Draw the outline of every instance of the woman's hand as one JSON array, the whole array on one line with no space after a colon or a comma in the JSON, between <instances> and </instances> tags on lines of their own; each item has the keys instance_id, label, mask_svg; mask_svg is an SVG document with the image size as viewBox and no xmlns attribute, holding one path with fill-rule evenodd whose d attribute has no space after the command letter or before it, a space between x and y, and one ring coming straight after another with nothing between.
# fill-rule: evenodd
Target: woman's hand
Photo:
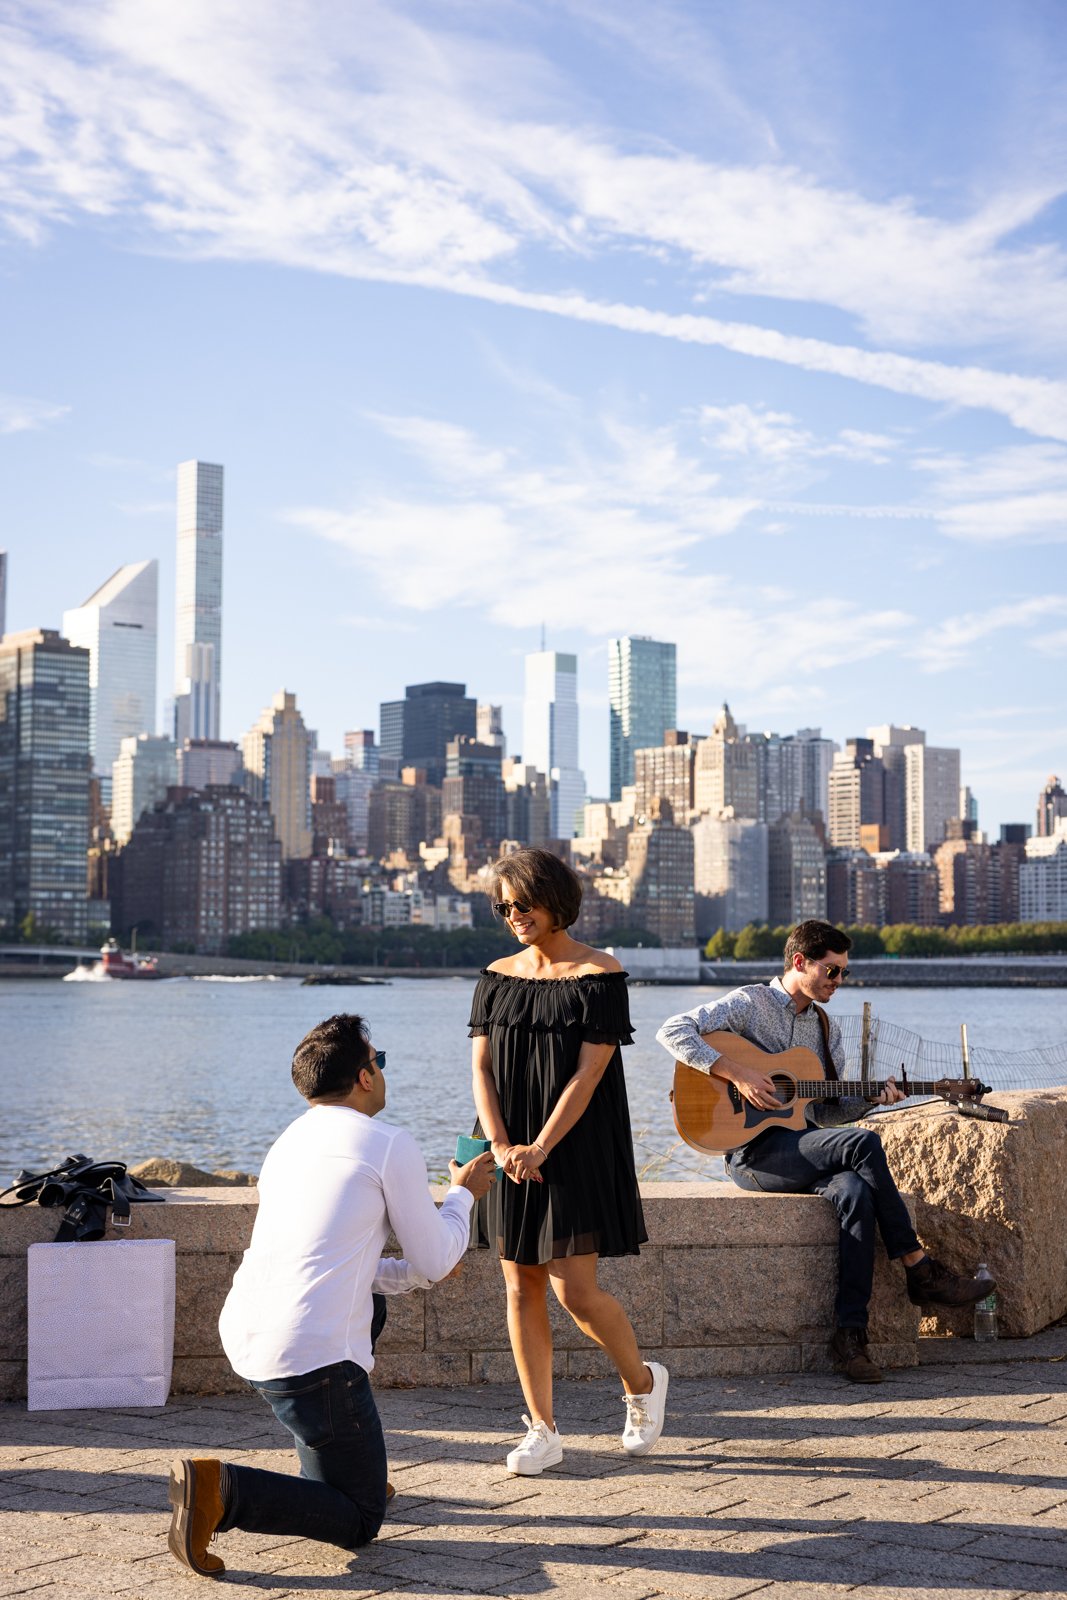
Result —
<instances>
[{"instance_id":1,"label":"woman's hand","mask_svg":"<svg viewBox=\"0 0 1067 1600\"><path fill-rule=\"evenodd\" d=\"M507 1172L508 1160L512 1146L504 1139L502 1140L495 1140L491 1142L491 1152L496 1164Z\"/></svg>"},{"instance_id":2,"label":"woman's hand","mask_svg":"<svg viewBox=\"0 0 1067 1600\"><path fill-rule=\"evenodd\" d=\"M505 1172L517 1182L529 1181L539 1183L543 1181L539 1171L547 1156L539 1145L531 1144L526 1145L518 1144L510 1147Z\"/></svg>"}]
</instances>

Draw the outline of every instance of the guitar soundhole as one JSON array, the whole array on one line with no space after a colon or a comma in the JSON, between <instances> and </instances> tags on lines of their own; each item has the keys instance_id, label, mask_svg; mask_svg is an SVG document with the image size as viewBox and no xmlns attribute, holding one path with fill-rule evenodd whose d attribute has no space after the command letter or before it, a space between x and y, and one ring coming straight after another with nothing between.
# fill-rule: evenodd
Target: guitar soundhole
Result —
<instances>
[{"instance_id":1,"label":"guitar soundhole","mask_svg":"<svg viewBox=\"0 0 1067 1600\"><path fill-rule=\"evenodd\" d=\"M792 1079L772 1073L772 1080L774 1084L776 1097L782 1106L790 1104L795 1097L795 1085Z\"/></svg>"}]
</instances>

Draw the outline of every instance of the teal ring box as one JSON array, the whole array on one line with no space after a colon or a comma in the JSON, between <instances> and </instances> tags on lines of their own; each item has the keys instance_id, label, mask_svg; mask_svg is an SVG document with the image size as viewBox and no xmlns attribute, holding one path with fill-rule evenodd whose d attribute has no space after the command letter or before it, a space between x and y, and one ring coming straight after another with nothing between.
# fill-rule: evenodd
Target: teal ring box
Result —
<instances>
[{"instance_id":1,"label":"teal ring box","mask_svg":"<svg viewBox=\"0 0 1067 1600\"><path fill-rule=\"evenodd\" d=\"M484 1153L491 1150L491 1142L484 1138L477 1138L472 1136L460 1135L457 1138L455 1158L458 1164L462 1166ZM503 1177L503 1169L499 1166L495 1166L495 1174L498 1180Z\"/></svg>"}]
</instances>

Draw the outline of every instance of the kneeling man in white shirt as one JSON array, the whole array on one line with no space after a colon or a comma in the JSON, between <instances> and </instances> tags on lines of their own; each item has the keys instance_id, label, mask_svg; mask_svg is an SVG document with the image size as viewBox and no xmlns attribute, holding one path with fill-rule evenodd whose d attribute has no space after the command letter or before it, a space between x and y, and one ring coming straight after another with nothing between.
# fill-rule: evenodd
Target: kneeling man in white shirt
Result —
<instances>
[{"instance_id":1,"label":"kneeling man in white shirt","mask_svg":"<svg viewBox=\"0 0 1067 1600\"><path fill-rule=\"evenodd\" d=\"M439 1211L431 1200L425 1163L410 1133L375 1118L385 1105L384 1050L375 1050L362 1017L342 1014L322 1022L302 1040L293 1057L293 1081L310 1106L273 1144L261 1169L256 1225L220 1317L222 1343L235 1372L248 1380L294 1437L301 1470L299 1477L204 1458L175 1461L170 1476L170 1551L196 1573L216 1577L226 1569L208 1545L229 1529L302 1536L354 1549L374 1539L383 1519L388 1492L384 1438L368 1375L373 1366L373 1297L428 1287L453 1271L468 1246L470 1210L493 1181L493 1157L488 1153L461 1168L451 1161L451 1187ZM401 1243L403 1259L381 1258L390 1228Z\"/></svg>"}]
</instances>

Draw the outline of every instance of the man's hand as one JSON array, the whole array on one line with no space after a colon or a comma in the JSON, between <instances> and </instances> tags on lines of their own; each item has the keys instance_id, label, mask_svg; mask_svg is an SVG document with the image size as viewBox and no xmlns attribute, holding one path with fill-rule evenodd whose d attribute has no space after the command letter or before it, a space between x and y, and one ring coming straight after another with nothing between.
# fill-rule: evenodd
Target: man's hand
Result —
<instances>
[{"instance_id":1,"label":"man's hand","mask_svg":"<svg viewBox=\"0 0 1067 1600\"><path fill-rule=\"evenodd\" d=\"M495 1179L495 1165L492 1152L486 1151L461 1167L453 1158L449 1163L450 1178L453 1185L464 1187L470 1191L475 1200L481 1199L488 1191Z\"/></svg>"},{"instance_id":2,"label":"man's hand","mask_svg":"<svg viewBox=\"0 0 1067 1600\"><path fill-rule=\"evenodd\" d=\"M886 1080L886 1087L878 1096L874 1103L878 1104L889 1105L901 1102L908 1097L907 1092L898 1086L895 1079L891 1077Z\"/></svg>"},{"instance_id":3,"label":"man's hand","mask_svg":"<svg viewBox=\"0 0 1067 1600\"><path fill-rule=\"evenodd\" d=\"M724 1055L717 1059L712 1069L712 1074L733 1083L744 1099L760 1109L779 1109L782 1103L777 1096L772 1078L757 1067L746 1066L731 1060Z\"/></svg>"}]
</instances>

